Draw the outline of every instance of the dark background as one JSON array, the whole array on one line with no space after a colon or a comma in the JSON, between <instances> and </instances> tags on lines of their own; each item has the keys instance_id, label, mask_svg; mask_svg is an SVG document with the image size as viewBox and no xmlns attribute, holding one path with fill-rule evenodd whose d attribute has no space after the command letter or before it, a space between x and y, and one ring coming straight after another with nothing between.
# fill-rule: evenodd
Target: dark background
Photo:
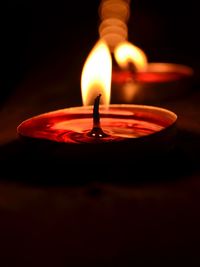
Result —
<instances>
[{"instance_id":1,"label":"dark background","mask_svg":"<svg viewBox=\"0 0 200 267\"><path fill-rule=\"evenodd\" d=\"M146 163L140 162L139 167L130 159L129 165L122 166L120 173L116 164L110 166L106 174L103 166L95 172L90 162L83 167L77 159L74 169L67 163L58 170L46 160L40 162L36 159L41 154L33 154L29 147L21 143L16 133L16 128L21 121L35 115L59 108L81 105L80 82L81 72L85 59L98 38L98 28L99 20L98 11L99 1L69 1L52 3L41 1L9 1L0 4L1 63L0 82L0 120L1 124L0 139L0 266L92 266L200 266L199 247L200 233L199 229L200 221L199 211L200 199L200 162L199 158L200 140L200 108L199 75L200 63L199 44L199 25L200 19L197 1L167 1L131 0L131 16L129 22L129 40L145 50L150 61L160 61L180 63L193 67L195 71L195 83L190 89L187 96L163 103L163 107L169 108L178 114L178 128L177 145L172 153L156 159L150 154L146 155ZM136 166L145 172L139 175L135 170ZM115 181L115 175L122 180ZM43 165L43 170L38 169Z\"/></svg>"}]
</instances>

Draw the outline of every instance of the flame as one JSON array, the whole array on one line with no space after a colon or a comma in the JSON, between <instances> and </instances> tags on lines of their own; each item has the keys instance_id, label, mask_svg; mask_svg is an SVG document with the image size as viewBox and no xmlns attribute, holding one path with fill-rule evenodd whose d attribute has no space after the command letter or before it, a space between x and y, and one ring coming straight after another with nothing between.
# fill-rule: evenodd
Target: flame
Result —
<instances>
[{"instance_id":1,"label":"flame","mask_svg":"<svg viewBox=\"0 0 200 267\"><path fill-rule=\"evenodd\" d=\"M129 42L122 42L115 48L114 53L115 58L120 67L125 68L127 68L129 63L133 63L137 71L144 71L147 66L147 58L144 52L138 47L134 45Z\"/></svg>"},{"instance_id":2,"label":"flame","mask_svg":"<svg viewBox=\"0 0 200 267\"><path fill-rule=\"evenodd\" d=\"M101 104L108 105L110 101L111 85L112 60L109 49L105 42L103 40L99 40L90 53L84 65L81 78L81 88L83 105L93 105L95 99L97 95L101 94Z\"/></svg>"}]
</instances>

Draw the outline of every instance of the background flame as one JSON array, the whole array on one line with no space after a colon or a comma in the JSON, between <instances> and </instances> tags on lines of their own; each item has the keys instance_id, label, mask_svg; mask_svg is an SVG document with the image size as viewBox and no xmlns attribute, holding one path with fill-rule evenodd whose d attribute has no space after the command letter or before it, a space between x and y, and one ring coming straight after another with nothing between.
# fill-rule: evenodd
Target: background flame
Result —
<instances>
[{"instance_id":1,"label":"background flame","mask_svg":"<svg viewBox=\"0 0 200 267\"><path fill-rule=\"evenodd\" d=\"M147 58L144 52L138 47L126 41L121 43L115 48L114 53L115 58L120 67L125 68L127 68L129 63L132 63L135 67L137 71L144 71L147 66L148 62L147 63Z\"/></svg>"},{"instance_id":2,"label":"background flame","mask_svg":"<svg viewBox=\"0 0 200 267\"><path fill-rule=\"evenodd\" d=\"M84 65L81 78L81 89L83 105L94 105L94 100L97 95L101 94L101 104L109 105L110 101L111 85L112 61L110 51L104 40L99 40L90 53Z\"/></svg>"}]
</instances>

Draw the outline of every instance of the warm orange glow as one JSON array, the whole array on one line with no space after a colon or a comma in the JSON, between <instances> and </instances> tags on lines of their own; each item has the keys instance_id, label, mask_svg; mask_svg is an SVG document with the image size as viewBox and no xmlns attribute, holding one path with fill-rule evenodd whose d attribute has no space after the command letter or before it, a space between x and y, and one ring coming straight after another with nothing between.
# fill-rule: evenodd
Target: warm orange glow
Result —
<instances>
[{"instance_id":1,"label":"warm orange glow","mask_svg":"<svg viewBox=\"0 0 200 267\"><path fill-rule=\"evenodd\" d=\"M99 40L90 53L87 59L83 68L81 80L81 84L82 100L84 105L93 105L95 99L97 95L101 94L101 104L108 105L110 101L111 82L112 62L110 52L108 47L104 41Z\"/></svg>"},{"instance_id":2,"label":"warm orange glow","mask_svg":"<svg viewBox=\"0 0 200 267\"><path fill-rule=\"evenodd\" d=\"M120 43L125 41L126 40L125 37L117 33L107 33L109 34L105 34L102 38L107 44L108 45L111 52L113 52L116 46Z\"/></svg>"},{"instance_id":3,"label":"warm orange glow","mask_svg":"<svg viewBox=\"0 0 200 267\"><path fill-rule=\"evenodd\" d=\"M127 68L129 63L131 63L135 66L136 70L141 71L145 70L145 69L147 66L147 58L145 54L141 49L134 45L129 42L122 42L115 48L114 53L115 58L120 67L125 68Z\"/></svg>"},{"instance_id":4,"label":"warm orange glow","mask_svg":"<svg viewBox=\"0 0 200 267\"><path fill-rule=\"evenodd\" d=\"M114 26L110 26L106 27L100 31L100 37L102 38L106 35L114 33L119 35L123 38L121 39L126 39L127 37L127 31L121 27L120 27L113 25Z\"/></svg>"},{"instance_id":5,"label":"warm orange glow","mask_svg":"<svg viewBox=\"0 0 200 267\"><path fill-rule=\"evenodd\" d=\"M129 0L101 0L101 3L99 7L99 14L101 21L99 28L99 32L100 38L104 40L107 44L111 52L113 52L115 47L120 43L125 41L128 39L128 35L127 22L129 18L130 12Z\"/></svg>"},{"instance_id":6,"label":"warm orange glow","mask_svg":"<svg viewBox=\"0 0 200 267\"><path fill-rule=\"evenodd\" d=\"M120 28L126 32L127 34L128 30L127 26L125 22L120 20L121 19L113 18L109 18L104 20L100 23L99 28L99 34L101 34L102 30L103 32L105 28L114 26Z\"/></svg>"},{"instance_id":7,"label":"warm orange glow","mask_svg":"<svg viewBox=\"0 0 200 267\"><path fill-rule=\"evenodd\" d=\"M128 21L130 13L129 3L123 0L108 0L106 1L102 1L99 10L100 16L102 20L109 18L116 18L121 20L122 21Z\"/></svg>"}]
</instances>

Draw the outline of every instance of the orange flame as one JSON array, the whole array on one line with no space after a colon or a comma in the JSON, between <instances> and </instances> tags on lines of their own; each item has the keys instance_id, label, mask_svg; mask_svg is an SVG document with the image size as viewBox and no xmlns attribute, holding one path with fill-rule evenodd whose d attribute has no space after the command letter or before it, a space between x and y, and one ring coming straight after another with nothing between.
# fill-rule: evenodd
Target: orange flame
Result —
<instances>
[{"instance_id":1,"label":"orange flame","mask_svg":"<svg viewBox=\"0 0 200 267\"><path fill-rule=\"evenodd\" d=\"M144 71L147 66L148 62L147 63L147 58L144 52L138 47L134 45L129 42L122 42L115 48L114 53L115 58L120 67L125 68L127 68L129 63L132 63L135 67L137 71Z\"/></svg>"},{"instance_id":2,"label":"orange flame","mask_svg":"<svg viewBox=\"0 0 200 267\"><path fill-rule=\"evenodd\" d=\"M109 49L104 41L99 40L90 53L84 65L81 78L81 84L82 100L84 105L93 105L95 99L97 95L101 94L101 104L108 105L110 104L111 83L112 61Z\"/></svg>"}]
</instances>

